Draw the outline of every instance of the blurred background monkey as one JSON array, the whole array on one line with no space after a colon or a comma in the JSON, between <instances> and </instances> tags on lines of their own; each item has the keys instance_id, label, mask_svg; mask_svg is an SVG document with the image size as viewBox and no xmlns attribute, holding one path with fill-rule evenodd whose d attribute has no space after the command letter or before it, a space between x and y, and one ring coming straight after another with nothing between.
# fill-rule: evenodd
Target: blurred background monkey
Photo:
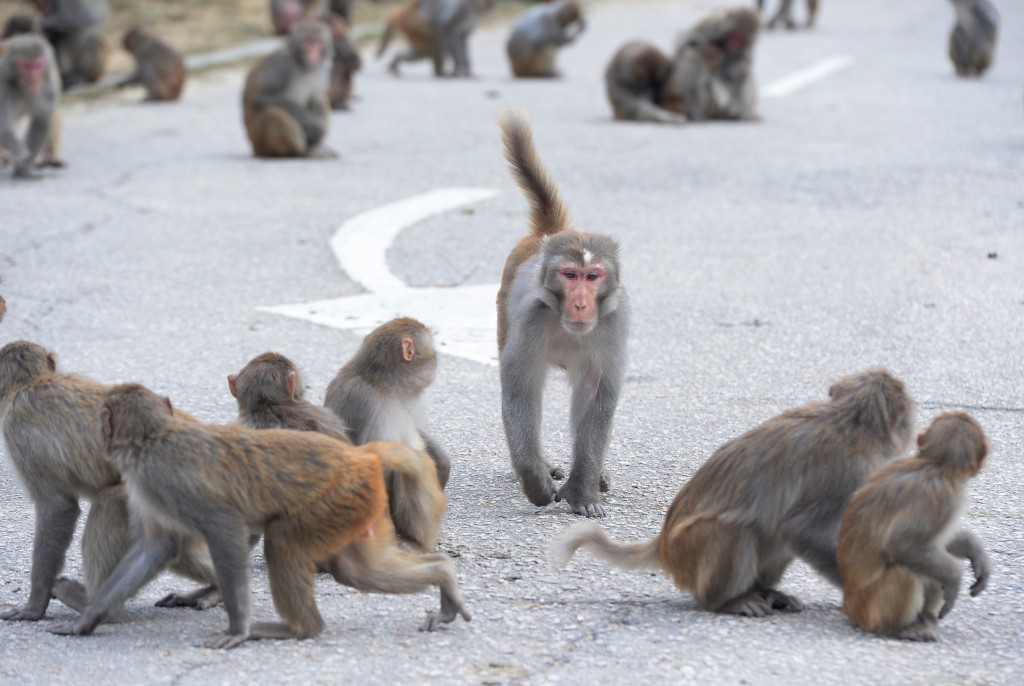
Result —
<instances>
[{"instance_id":1,"label":"blurred background monkey","mask_svg":"<svg viewBox=\"0 0 1024 686\"><path fill-rule=\"evenodd\" d=\"M613 57L605 71L606 92L616 120L630 120L663 123L685 123L685 115L667 110L661 105L664 85L669 74L670 62L666 55L653 45L642 41L631 41L620 48Z\"/></svg>"},{"instance_id":2,"label":"blurred background monkey","mask_svg":"<svg viewBox=\"0 0 1024 686\"><path fill-rule=\"evenodd\" d=\"M332 110L349 110L349 102L352 98L353 82L355 73L361 69L362 62L357 48L350 38L349 26L346 21L338 16L331 15L326 19L331 31L333 51L333 57L329 89L329 99Z\"/></svg>"},{"instance_id":3,"label":"blurred background monkey","mask_svg":"<svg viewBox=\"0 0 1024 686\"><path fill-rule=\"evenodd\" d=\"M775 610L800 611L803 606L796 598L775 589L795 554L803 559L834 585L841 585L836 559L840 523L846 502L874 469L902 453L909 442L913 423L913 404L902 383L885 370L873 370L845 378L830 388L830 401L814 403L787 411L721 446L682 488L667 511L661 533L646 542L615 543L595 523L580 523L551 543L552 559L561 566L582 546L615 567L665 570L681 590L690 591L705 610L749 616L765 616Z\"/></svg>"},{"instance_id":4,"label":"blurred background monkey","mask_svg":"<svg viewBox=\"0 0 1024 686\"><path fill-rule=\"evenodd\" d=\"M919 641L936 641L939 635L938 619L950 613L959 592L962 574L960 559L970 560L975 578L969 594L975 597L985 589L992 567L978 538L961 527L961 517L966 505L966 483L978 474L987 454L987 442L979 423L964 412L945 412L918 436L919 455L893 462L877 471L853 496L843 518L839 536L838 561L844 592L844 608L848 616L865 631Z\"/></svg>"},{"instance_id":5,"label":"blurred background monkey","mask_svg":"<svg viewBox=\"0 0 1024 686\"><path fill-rule=\"evenodd\" d=\"M43 12L42 28L47 38L53 46L56 56L64 89L83 83L95 83L103 76L111 47L104 34L110 11L106 0L31 0Z\"/></svg>"},{"instance_id":6,"label":"blurred background monkey","mask_svg":"<svg viewBox=\"0 0 1024 686\"><path fill-rule=\"evenodd\" d=\"M518 77L554 77L558 75L554 67L557 50L573 42L584 31L585 23L580 6L575 0L555 0L555 2L539 5L526 10L514 26L507 42L506 49L514 75Z\"/></svg>"},{"instance_id":7,"label":"blurred background monkey","mask_svg":"<svg viewBox=\"0 0 1024 686\"><path fill-rule=\"evenodd\" d=\"M63 167L63 163L55 156L59 134L59 120L57 106L60 95L60 79L52 49L42 36L30 33L15 35L2 43L0 49L0 159L12 161L14 177L19 178L32 177L39 166ZM28 127L23 140L17 130L22 120L28 120Z\"/></svg>"},{"instance_id":8,"label":"blurred background monkey","mask_svg":"<svg viewBox=\"0 0 1024 686\"><path fill-rule=\"evenodd\" d=\"M780 24L789 30L797 28L797 24L793 17L793 5L796 0L779 0L778 10L767 23L768 29L774 29ZM805 24L805 28L809 29L814 27L819 5L819 0L806 0L807 14L807 19ZM757 0L757 8L763 15L764 9L764 0Z\"/></svg>"},{"instance_id":9,"label":"blurred background monkey","mask_svg":"<svg viewBox=\"0 0 1024 686\"><path fill-rule=\"evenodd\" d=\"M993 60L999 22L999 16L995 8L989 0L952 0L956 13L956 22L950 36L949 45L949 55L954 64L957 75L964 77L981 77L989 67Z\"/></svg>"},{"instance_id":10,"label":"blurred background monkey","mask_svg":"<svg viewBox=\"0 0 1024 686\"><path fill-rule=\"evenodd\" d=\"M134 72L117 83L119 88L135 85L141 85L146 89L146 101L171 101L179 99L185 83L186 73L184 61L181 54L164 41L142 28L136 27L126 32L123 38L123 47L134 56L136 64Z\"/></svg>"},{"instance_id":11,"label":"blurred background monkey","mask_svg":"<svg viewBox=\"0 0 1024 686\"><path fill-rule=\"evenodd\" d=\"M389 13L377 52L378 59L383 55L391 38L396 30L402 33L408 42L410 47L393 58L388 69L395 75L399 75L399 65L403 62L428 58L432 59L435 76L452 75L458 77L471 77L471 68L468 47L468 38L484 16L493 9L496 0L408 0L403 4L392 9ZM449 75L446 71L448 57L453 61L453 70Z\"/></svg>"}]
</instances>

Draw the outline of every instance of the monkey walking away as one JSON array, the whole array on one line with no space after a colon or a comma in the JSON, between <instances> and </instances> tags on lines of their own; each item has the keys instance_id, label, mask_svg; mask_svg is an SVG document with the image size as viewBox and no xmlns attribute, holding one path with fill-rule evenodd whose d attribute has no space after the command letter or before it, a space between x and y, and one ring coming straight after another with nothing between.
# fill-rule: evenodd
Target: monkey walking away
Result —
<instances>
[{"instance_id":1,"label":"monkey walking away","mask_svg":"<svg viewBox=\"0 0 1024 686\"><path fill-rule=\"evenodd\" d=\"M73 635L90 634L111 609L144 585L179 552L169 531L200 537L207 542L229 620L228 631L205 642L206 647L228 649L250 639L306 638L319 634L325 626L314 599L315 565L364 533L387 506L379 452L393 449L392 445L371 444L358 448L321 434L281 429L255 430L239 426L207 426L175 419L170 401L137 384L122 384L107 391L100 414L109 457L126 482L133 510L144 523L145 537L135 543L77 620L52 627L53 633ZM249 538L262 533L274 605L285 622L252 622L249 582Z\"/></svg>"},{"instance_id":2,"label":"monkey walking away","mask_svg":"<svg viewBox=\"0 0 1024 686\"><path fill-rule=\"evenodd\" d=\"M514 75L518 77L554 77L558 75L554 67L555 57L558 49L571 43L585 30L585 23L580 6L575 0L557 0L550 3L539 5L526 10L514 26L507 42L506 48Z\"/></svg>"},{"instance_id":3,"label":"monkey walking away","mask_svg":"<svg viewBox=\"0 0 1024 686\"><path fill-rule=\"evenodd\" d=\"M0 59L0 158L12 162L14 178L32 177L40 166L62 167L63 163L56 155L59 127L57 104L60 94L60 79L52 49L42 36L35 34L18 34L4 41ZM18 133L18 124L24 120L28 120L28 127L23 140Z\"/></svg>"},{"instance_id":4,"label":"monkey walking away","mask_svg":"<svg viewBox=\"0 0 1024 686\"><path fill-rule=\"evenodd\" d=\"M349 427L352 440L358 445L372 441L392 441L405 444L417 452L429 455L435 465L438 482L443 490L448 481L451 468L451 458L441 445L427 433L423 394L435 378L437 359L432 337L427 327L413 318L397 318L382 325L368 335L353 358L341 368L326 390L324 404ZM413 541L423 549L430 549L436 539L436 531L427 539L422 531L423 519L414 505L415 500L405 477L389 473L387 478L391 517L400 536Z\"/></svg>"},{"instance_id":5,"label":"monkey walking away","mask_svg":"<svg viewBox=\"0 0 1024 686\"><path fill-rule=\"evenodd\" d=\"M962 574L960 559L970 560L975 579L969 590L972 597L985 590L992 566L978 538L961 527L960 519L966 506L966 483L980 472L988 451L987 442L978 421L964 412L946 412L935 419L927 430L918 435L918 456L892 462L875 472L853 496L844 515L839 535L838 562L844 593L844 608L848 616L865 631L919 641L936 641L939 635L938 620L951 612L960 589Z\"/></svg>"},{"instance_id":6,"label":"monkey walking away","mask_svg":"<svg viewBox=\"0 0 1024 686\"><path fill-rule=\"evenodd\" d=\"M396 29L400 31L409 43L409 48L393 57L388 69L395 75L399 75L399 65L403 62L431 58L435 76L446 76L446 62L450 58L453 63L452 75L458 77L471 77L471 68L468 47L468 38L484 16L494 8L496 0L409 0L390 11L378 48L377 57L382 57Z\"/></svg>"},{"instance_id":7,"label":"monkey walking away","mask_svg":"<svg viewBox=\"0 0 1024 686\"><path fill-rule=\"evenodd\" d=\"M106 0L31 0L43 12L42 29L55 51L64 90L83 83L94 83L102 77L110 51L110 47L104 33L110 10Z\"/></svg>"},{"instance_id":8,"label":"monkey walking away","mask_svg":"<svg viewBox=\"0 0 1024 686\"><path fill-rule=\"evenodd\" d=\"M788 30L792 30L797 28L797 24L793 17L793 7L795 0L780 0L778 10L767 23L768 29L773 29L781 24ZM819 6L819 0L806 0L807 18L804 28L810 29L814 27L817 13ZM764 0L757 0L757 7L759 12L764 13Z\"/></svg>"},{"instance_id":9,"label":"monkey walking away","mask_svg":"<svg viewBox=\"0 0 1024 686\"><path fill-rule=\"evenodd\" d=\"M33 343L19 340L0 348L0 415L7 452L23 486L35 505L36 519L29 600L25 606L0 613L5 620L38 620L44 616L52 595L73 609L82 610L142 531L134 530L129 521L125 489L118 471L106 458L106 448L98 419L105 386L84 377L57 372L56 355ZM171 594L156 604L164 606L188 605L202 609L216 604L216 576L202 540L174 535L172 540L180 554L154 570L154 575L168 565L175 572L204 584L204 588L192 594ZM80 514L79 502L82 497L92 502L81 541L85 583L58 578ZM109 606L115 612L119 603Z\"/></svg>"},{"instance_id":10,"label":"monkey walking away","mask_svg":"<svg viewBox=\"0 0 1024 686\"><path fill-rule=\"evenodd\" d=\"M519 241L506 259L497 300L497 324L503 419L512 465L529 500L540 507L555 500L566 500L574 513L591 517L605 514L600 494L604 462L626 366L626 344L629 328L629 302L621 282L618 243L608 236L581 232L572 228L565 206L535 151L528 117L522 111L508 110L500 118L506 158L513 176L530 204L528 235ZM549 365L564 370L572 387L573 464L563 486L556 490L553 478L558 475L541 451L540 434L544 378Z\"/></svg>"},{"instance_id":11,"label":"monkey walking away","mask_svg":"<svg viewBox=\"0 0 1024 686\"><path fill-rule=\"evenodd\" d=\"M181 54L164 41L145 30L137 27L126 32L123 38L123 46L135 57L136 67L133 73L118 83L120 88L141 84L146 90L146 101L171 101L179 99L185 83L186 73L184 61Z\"/></svg>"},{"instance_id":12,"label":"monkey walking away","mask_svg":"<svg viewBox=\"0 0 1024 686\"><path fill-rule=\"evenodd\" d=\"M429 612L423 630L434 630L439 624L450 622L460 615L468 622L471 616L463 606L454 564L445 553L416 554L399 548L390 514L385 509L371 525L371 535L356 538L325 560L318 561L318 570L330 573L338 582L365 592L406 594L420 592L432 585L438 586L441 596L441 606L439 612ZM289 359L277 353L264 353L253 359L236 375L228 375L229 388L238 401L240 423L255 428L286 428L320 432L347 442L347 429L339 418L325 408L314 405L302 398L298 371ZM446 503L433 462L429 455L393 444L392 449L377 451L384 465L403 482L409 524L415 527L413 538L426 550L433 548Z\"/></svg>"},{"instance_id":13,"label":"monkey walking away","mask_svg":"<svg viewBox=\"0 0 1024 686\"><path fill-rule=\"evenodd\" d=\"M703 609L749 616L765 616L776 610L799 612L803 606L797 599L775 588L795 555L800 557L836 586L842 585L836 560L840 524L845 505L874 469L902 453L909 442L913 423L913 403L902 383L885 370L872 370L844 378L830 388L830 400L791 409L721 446L682 488L668 510L660 534L645 542L614 543L596 523L579 523L550 544L553 561L563 566L581 546L615 567L664 570L680 589L692 593Z\"/></svg>"},{"instance_id":14,"label":"monkey walking away","mask_svg":"<svg viewBox=\"0 0 1024 686\"><path fill-rule=\"evenodd\" d=\"M328 129L330 108L328 96L332 65L333 50L329 28L321 22L298 22L282 48L260 60L249 73L244 87L242 103L244 123L255 157L307 157L326 158L337 157L336 153L323 143Z\"/></svg>"},{"instance_id":15,"label":"monkey walking away","mask_svg":"<svg viewBox=\"0 0 1024 686\"><path fill-rule=\"evenodd\" d=\"M993 62L999 23L999 16L993 4L987 0L952 0L956 14L956 23L950 35L949 46L949 55L954 64L957 75L963 77L981 77Z\"/></svg>"}]
</instances>

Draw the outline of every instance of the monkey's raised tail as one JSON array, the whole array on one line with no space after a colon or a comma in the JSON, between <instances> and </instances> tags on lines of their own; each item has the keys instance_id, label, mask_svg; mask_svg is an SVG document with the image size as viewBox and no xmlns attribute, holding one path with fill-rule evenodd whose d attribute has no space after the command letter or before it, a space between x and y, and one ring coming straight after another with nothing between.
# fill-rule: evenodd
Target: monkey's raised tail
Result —
<instances>
[{"instance_id":1,"label":"monkey's raised tail","mask_svg":"<svg viewBox=\"0 0 1024 686\"><path fill-rule=\"evenodd\" d=\"M560 536L552 541L549 548L551 562L557 567L564 567L579 548L588 550L597 557L614 566L627 569L662 569L658 548L658 538L653 538L647 541L626 543L619 543L611 540L603 529L594 522L582 522L571 527Z\"/></svg>"},{"instance_id":2,"label":"monkey's raised tail","mask_svg":"<svg viewBox=\"0 0 1024 686\"><path fill-rule=\"evenodd\" d=\"M380 459L382 466L394 472L389 479L390 509L396 530L428 551L437 543L438 524L446 506L446 500L439 483L433 460L425 453L419 453L402 444L380 441L369 445Z\"/></svg>"},{"instance_id":3,"label":"monkey's raised tail","mask_svg":"<svg viewBox=\"0 0 1024 686\"><path fill-rule=\"evenodd\" d=\"M552 235L568 228L568 215L557 189L537 155L533 142L529 117L524 111L516 109L506 109L498 120L502 130L506 158L514 178L528 199L530 206L529 231L535 236Z\"/></svg>"}]
</instances>

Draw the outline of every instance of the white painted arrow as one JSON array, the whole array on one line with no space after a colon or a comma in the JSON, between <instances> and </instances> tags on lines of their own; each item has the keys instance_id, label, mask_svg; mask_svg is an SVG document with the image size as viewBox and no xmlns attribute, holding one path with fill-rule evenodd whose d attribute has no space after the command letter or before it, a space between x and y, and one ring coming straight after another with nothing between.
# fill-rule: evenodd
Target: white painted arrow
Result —
<instances>
[{"instance_id":1,"label":"white painted arrow","mask_svg":"<svg viewBox=\"0 0 1024 686\"><path fill-rule=\"evenodd\" d=\"M770 83L760 89L760 95L764 98L781 98L790 95L853 65L855 61L852 56L839 54L827 57L810 64Z\"/></svg>"},{"instance_id":2,"label":"white painted arrow","mask_svg":"<svg viewBox=\"0 0 1024 686\"><path fill-rule=\"evenodd\" d=\"M497 364L495 299L499 284L474 285L457 287L410 287L391 272L387 265L386 252L401 231L431 216L496 197L499 191L480 188L447 188L436 190L378 207L349 219L336 232L329 243L342 269L370 292L365 294L305 303L260 307L259 310L305 320L365 335L384 322L399 316L415 317L432 329L439 352L491 365Z\"/></svg>"}]
</instances>

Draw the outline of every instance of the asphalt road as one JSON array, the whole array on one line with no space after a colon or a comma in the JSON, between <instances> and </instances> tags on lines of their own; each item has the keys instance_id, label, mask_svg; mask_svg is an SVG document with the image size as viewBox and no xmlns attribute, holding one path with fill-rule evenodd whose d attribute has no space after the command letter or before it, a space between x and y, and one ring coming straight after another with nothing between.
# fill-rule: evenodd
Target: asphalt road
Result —
<instances>
[{"instance_id":1,"label":"asphalt road","mask_svg":"<svg viewBox=\"0 0 1024 686\"><path fill-rule=\"evenodd\" d=\"M389 203L445 187L493 188L498 197L430 218L401 232L387 253L389 271L411 286L496 284L506 252L525 231L526 207L503 166L496 116L509 103L529 110L538 145L580 228L618 237L633 308L629 373L607 462L613 482L603 523L617 539L653 536L673 495L716 446L785 408L823 397L833 379L882 364L904 379L918 403L918 427L946 408L966 408L980 420L992 444L991 458L974 484L965 523L983 539L995 566L987 592L960 599L937 644L918 645L866 636L846 622L839 591L796 563L781 585L805 602L806 612L754 620L705 613L660 574L613 571L581 555L561 572L546 561L546 542L576 519L563 502L538 510L524 499L513 480L501 426L498 374L494 365L445 354L429 397L431 427L454 457L440 548L454 554L472 623L458 621L430 635L416 632L424 611L437 606L434 593L403 597L362 595L322 579L316 596L329 628L313 640L251 643L226 653L203 649L200 642L227 626L224 612L154 609L153 601L188 583L163 575L129 604L122 619L83 639L52 636L45 627L75 614L55 601L43 621L0 626L0 681L8 683L453 683L460 684L747 683L1014 684L1024 680L1024 396L1024 3L1004 1L996 64L982 81L957 80L945 53L953 8L935 0L824 2L817 31L763 35L756 50L757 78L766 85L833 55L851 56L851 66L791 94L762 100L759 123L662 127L611 122L600 76L610 55L625 39L646 38L668 50L675 35L717 3L628 1L594 7L587 33L559 58L565 79L542 83L510 80L502 49L507 27L484 29L471 41L477 79L435 81L424 62L396 80L368 55L353 112L333 115L329 143L342 154L339 160L270 162L251 159L240 121L241 70L212 71L190 83L180 104L142 106L133 92L67 108L62 149L69 168L25 184L0 174L0 272L9 308L0 339L31 339L57 351L63 368L109 382L139 380L208 422L229 422L236 412L224 378L260 351L278 350L298 363L314 401L361 341L359 334L268 312L260 308L367 293L341 269L328 242L345 220ZM6 461L0 472L0 607L27 599L33 514ZM553 461L564 464L568 453L567 387L553 373L546 395L545 447ZM255 615L273 614L262 556L253 555ZM77 543L69 555L68 572L81 570Z\"/></svg>"}]
</instances>

